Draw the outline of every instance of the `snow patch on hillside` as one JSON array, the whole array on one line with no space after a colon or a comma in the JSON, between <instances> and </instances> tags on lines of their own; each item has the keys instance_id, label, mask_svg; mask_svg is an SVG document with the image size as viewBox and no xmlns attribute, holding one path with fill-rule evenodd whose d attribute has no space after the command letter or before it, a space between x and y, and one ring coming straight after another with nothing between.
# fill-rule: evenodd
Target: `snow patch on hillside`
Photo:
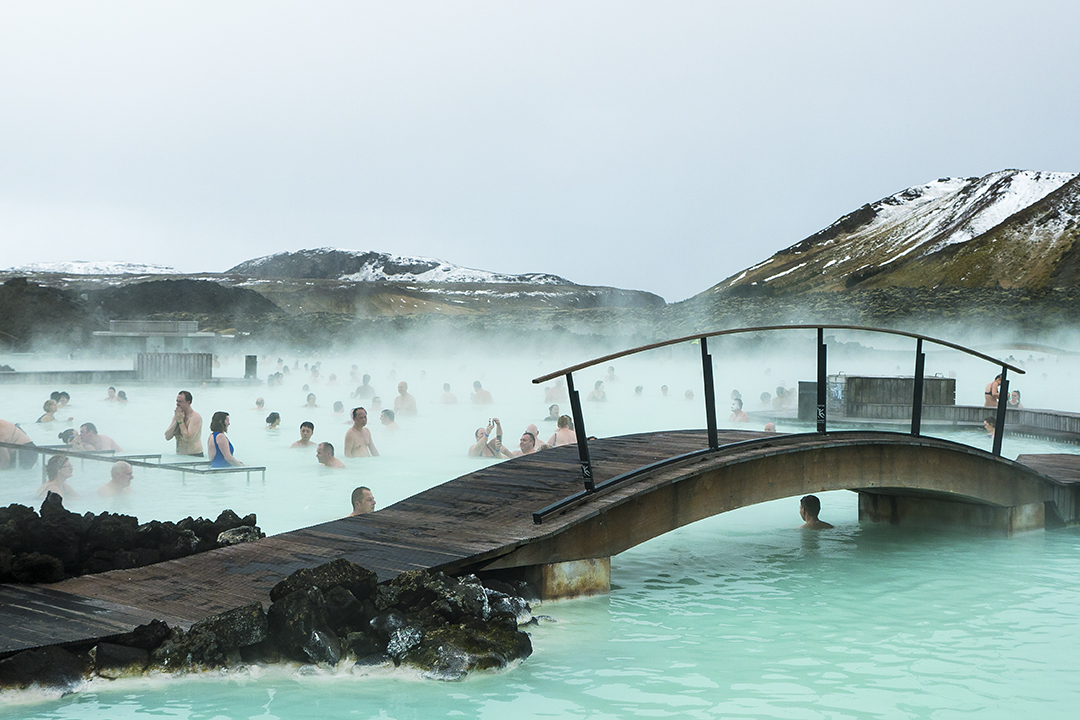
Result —
<instances>
[{"instance_id":1,"label":"snow patch on hillside","mask_svg":"<svg viewBox=\"0 0 1080 720\"><path fill-rule=\"evenodd\" d=\"M9 268L3 272L47 273L74 275L149 275L180 274L173 268L159 265L106 261L83 261L65 261L45 263L36 263Z\"/></svg>"}]
</instances>

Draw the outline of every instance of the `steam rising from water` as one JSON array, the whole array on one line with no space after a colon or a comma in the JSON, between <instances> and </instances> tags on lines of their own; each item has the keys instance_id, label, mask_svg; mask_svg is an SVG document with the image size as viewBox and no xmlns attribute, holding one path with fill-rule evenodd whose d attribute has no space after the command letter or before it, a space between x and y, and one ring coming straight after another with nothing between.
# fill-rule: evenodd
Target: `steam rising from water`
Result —
<instances>
[{"instance_id":1,"label":"steam rising from water","mask_svg":"<svg viewBox=\"0 0 1080 720\"><path fill-rule=\"evenodd\" d=\"M260 353L259 376L274 373L279 356L292 368L281 387L243 385L243 355L225 355L214 376L233 381L203 388L182 384L121 386L131 399L127 405L104 401L106 386L51 387L11 385L0 388L4 419L20 422L37 444L58 444L57 432L90 421L129 453L161 453L163 462L179 460L163 437L179 389L191 390L206 427L216 410L231 413L230 436L243 463L268 467L264 485L259 475L182 476L174 472L137 468L131 495L104 500L93 491L108 479L108 463L77 462L71 483L82 496L66 504L75 511L119 511L145 520L177 520L188 515L214 517L227 506L242 515L255 511L265 532L276 533L340 517L349 512L349 492L359 484L371 486L380 508L492 462L465 457L475 430L496 416L502 420L505 445L513 450L528 424L538 424L542 441L554 431L554 423L546 422L545 386L532 385L532 378L623 347L602 345L514 350L513 340L494 337L468 346L449 338L419 342L407 335L376 349L362 347L340 354L311 353L304 355L276 349ZM604 436L705 426L699 346L684 344L613 361L575 374L575 384L584 398L603 379L607 402L584 402L587 433ZM761 429L774 415L771 402L759 399L762 393L776 394L777 386L797 389L799 381L815 379L813 330L715 338L708 345L714 359L718 413L721 426ZM829 374L912 375L914 340L843 330L830 339ZM1077 357L1012 351L1029 374L1012 377L1012 387L1022 389L1024 406L1069 409L1080 406ZM345 460L345 470L329 470L317 464L313 449L290 449L304 420L317 426L313 440L333 442L341 458L349 410L357 405L369 408L369 428L382 457ZM926 374L957 377L957 403L980 405L984 386L999 370L978 359L928 344ZM371 401L348 397L360 382L349 379L354 363L359 376L370 374L382 408L392 408L398 382L406 381L420 408L416 418L398 417L399 431L383 429ZM7 356L0 359L19 370L103 367L131 368L130 358ZM0 502L40 505L33 495L41 480L39 468L0 473ZM75 420L34 425L49 392L62 389L72 394L72 403L57 416ZM739 390L752 422L741 424L728 421L731 390ZM477 405L469 402L474 380L493 394L494 405ZM1006 456L1032 451L1030 442L1005 438ZM793 421L793 410L776 421L780 432L806 430ZM281 429L266 431L264 417L274 410L282 415ZM987 449L990 441L975 431L957 437ZM443 383L449 383L459 404L440 404ZM306 383L317 397L318 409L305 409ZM303 366L321 363L318 380ZM257 396L266 399L263 411L254 410ZM331 411L336 400L344 404L344 414ZM569 414L569 404L560 400L560 412ZM617 379L605 379L611 366Z\"/></svg>"}]
</instances>

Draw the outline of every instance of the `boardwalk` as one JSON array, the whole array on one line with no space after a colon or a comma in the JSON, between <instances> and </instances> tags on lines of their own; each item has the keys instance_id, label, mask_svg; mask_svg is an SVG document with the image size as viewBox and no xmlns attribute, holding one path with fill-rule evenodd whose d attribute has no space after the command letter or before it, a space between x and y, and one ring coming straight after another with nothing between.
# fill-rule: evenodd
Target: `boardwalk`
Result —
<instances>
[{"instance_id":1,"label":"boardwalk","mask_svg":"<svg viewBox=\"0 0 1080 720\"><path fill-rule=\"evenodd\" d=\"M434 568L453 573L471 571L528 547L539 547L611 508L630 504L693 473L779 456L795 457L810 450L845 445L915 447L919 452L944 449L964 455L963 446L893 433L839 433L827 436L789 436L742 431L728 431L720 433L721 451L691 458L630 480L536 524L532 513L582 489L578 452L572 445L485 467L366 516L346 518L244 544L142 568L76 578L49 586L0 586L0 654L43 645L79 642L120 633L155 618L180 626L253 601L268 603L269 588L295 570L343 557L374 570L383 581L411 569ZM675 431L606 439L590 442L594 476L598 485L615 476L658 461L707 447L705 431ZM1080 481L1080 456L1024 456L1038 472L1056 477L1038 479L1064 488ZM973 450L968 455L1011 469L1012 464Z\"/></svg>"}]
</instances>

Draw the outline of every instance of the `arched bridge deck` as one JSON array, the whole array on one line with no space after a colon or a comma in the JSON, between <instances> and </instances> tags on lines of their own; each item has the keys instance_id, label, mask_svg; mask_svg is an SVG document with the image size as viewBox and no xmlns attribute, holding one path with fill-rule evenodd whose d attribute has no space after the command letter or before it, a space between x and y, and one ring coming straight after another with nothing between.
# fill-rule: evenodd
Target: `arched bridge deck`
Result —
<instances>
[{"instance_id":1,"label":"arched bridge deck","mask_svg":"<svg viewBox=\"0 0 1080 720\"><path fill-rule=\"evenodd\" d=\"M213 614L254 601L267 603L271 587L294 570L343 557L373 569L384 580L410 569L435 568L454 573L532 568L591 558L605 558L658 535L710 515L773 499L835 489L853 489L884 498L949 499L973 508L1049 507L1059 521L1075 522L1076 504L1072 488L1080 479L1080 456L1032 456L1032 464L1062 477L1051 477L1023 464L950 442L896 433L859 432L789 435L721 430L719 451L695 454L667 465L654 463L699 450L709 441L705 431L672 431L590 441L596 491L535 523L533 512L579 491L582 475L575 446L567 446L485 467L368 515L337 520L249 543L142 568L71 579L51 586L0 586L0 654L43 645L79 642L121 633L155 618L183 626ZM605 481L644 466L650 469L605 489Z\"/></svg>"}]
</instances>

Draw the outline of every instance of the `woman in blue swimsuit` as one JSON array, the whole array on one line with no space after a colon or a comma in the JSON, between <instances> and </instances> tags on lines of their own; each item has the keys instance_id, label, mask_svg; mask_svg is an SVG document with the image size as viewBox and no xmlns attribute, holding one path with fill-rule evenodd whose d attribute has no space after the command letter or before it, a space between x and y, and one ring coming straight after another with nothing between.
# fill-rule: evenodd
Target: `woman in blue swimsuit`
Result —
<instances>
[{"instance_id":1,"label":"woman in blue swimsuit","mask_svg":"<svg viewBox=\"0 0 1080 720\"><path fill-rule=\"evenodd\" d=\"M208 443L207 453L210 460L210 468L225 468L231 466L239 466L244 464L233 456L234 446L225 435L230 423L229 413L219 411L214 413L210 426L211 433Z\"/></svg>"}]
</instances>

